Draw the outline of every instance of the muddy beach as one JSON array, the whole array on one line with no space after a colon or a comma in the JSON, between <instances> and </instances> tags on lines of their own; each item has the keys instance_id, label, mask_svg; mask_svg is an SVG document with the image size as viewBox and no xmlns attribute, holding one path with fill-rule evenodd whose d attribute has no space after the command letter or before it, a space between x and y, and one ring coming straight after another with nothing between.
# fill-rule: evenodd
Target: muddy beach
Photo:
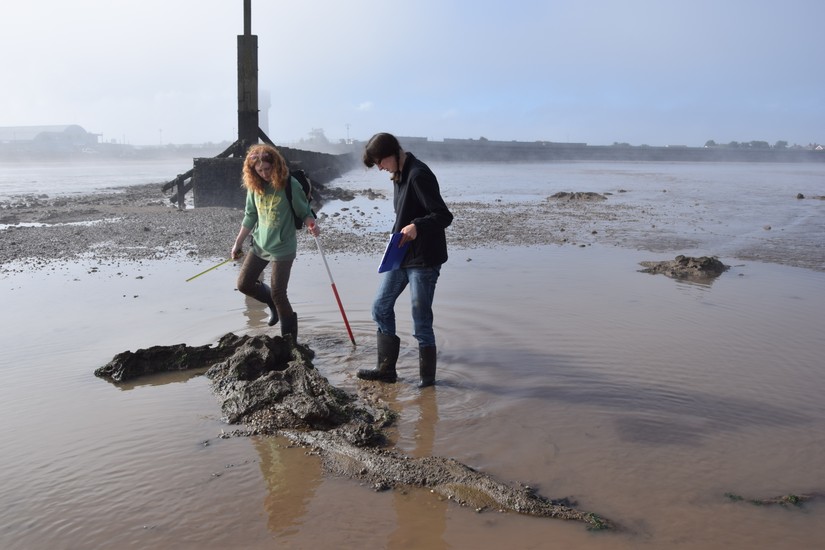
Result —
<instances>
[{"instance_id":1,"label":"muddy beach","mask_svg":"<svg viewBox=\"0 0 825 550\"><path fill-rule=\"evenodd\" d=\"M194 260L226 258L242 216L240 209L215 207L180 210L172 206L156 184L124 187L91 195L51 198L46 195L27 195L0 203L0 226L7 225L0 246L0 265L5 270L10 262L21 262L29 267L45 264L55 260L69 261L82 257L91 257L104 262L108 260L146 260L185 256ZM639 205L618 204L608 195L586 192L550 194L541 202L451 202L450 206L457 214L448 234L450 248L467 249L507 246L563 245L583 247L598 244L658 252L701 248L704 244L699 236L682 234L671 227L671 213ZM390 207L381 190L364 189L354 192L331 188L324 192L328 199L344 205L360 196L363 207L317 208L323 233L322 244L329 253L369 254L382 249L388 233L363 229L363 221L373 209ZM742 247L734 258L825 270L825 246L807 247L804 252L776 237ZM691 222L697 226L715 223L696 214ZM312 249L312 239L307 235L299 235L304 249ZM673 256L650 260L671 260ZM703 255L714 255L713 249Z\"/></svg>"},{"instance_id":2,"label":"muddy beach","mask_svg":"<svg viewBox=\"0 0 825 550\"><path fill-rule=\"evenodd\" d=\"M89 254L103 261L110 259L142 260L184 255L197 259L223 258L236 233L243 212L239 209L215 207L180 210L172 206L156 185L143 185L95 195L50 199L46 196L27 196L0 204L0 223L13 226L0 246L0 264L21 259L35 264L58 260L70 260ZM618 213L595 211L583 204L577 209L567 205L564 221L543 220L534 214L535 205L521 204L509 205L506 210L495 204L461 203L450 205L461 213L451 227L449 238L453 246L468 248L513 244L584 244L592 241L598 233L594 228L597 224L618 217ZM318 210L325 249L331 253L371 253L383 246L387 234L360 230L359 223L364 214L362 210L343 208L332 213L322 207ZM341 197L344 202L355 199L355 194L332 190L325 194L331 198ZM360 194L371 199L385 199L383 194L364 189ZM300 234L308 244L312 239Z\"/></svg>"},{"instance_id":3,"label":"muddy beach","mask_svg":"<svg viewBox=\"0 0 825 550\"><path fill-rule=\"evenodd\" d=\"M400 320L404 337L397 387L364 389L399 414L389 442L413 466L426 457L449 457L515 487L521 482L548 498L571 497L578 507L618 522L625 530L594 535L578 523L468 510L438 491L373 491L374 478L340 479L323 473L328 456L286 438L219 437L230 430L204 376L157 375L117 387L90 375L118 352L162 344L212 345L224 334L266 334L265 310L237 295L232 264L185 284L185 279L225 258L242 213L233 209L173 209L151 184L68 198L29 197L2 204L1 276L7 286L3 363L10 369L1 396L13 423L4 456L8 535L3 541L25 541L28 548L53 547L58 539L89 547L110 542L143 547L314 546L367 547L541 547L549 541L579 548L723 548L812 542L822 503L817 498L786 509L733 501L726 493L750 499L817 494L815 456L821 456L821 358L818 249L768 217L754 216L755 237L731 244L705 235L719 232L720 216L707 207L674 212L663 192L660 205L634 201L638 189L570 184L567 190L598 191L601 196L554 197L555 189L536 200L453 197L449 204L460 213L449 231L451 258L440 285L437 317L444 368L435 392L424 396L415 387L417 367L406 318ZM375 342L368 309L375 282L375 256L384 244L385 187L351 187L320 210L325 248L359 346L350 346L313 241L302 236L292 296L303 319L302 336L316 353L315 368L335 386L354 393L362 389L353 372L374 365ZM665 276L676 256L716 256L728 267L712 281L695 284ZM35 533L26 528L25 518L37 517L54 528ZM823 203L796 199L795 193L787 200L807 210Z\"/></svg>"}]
</instances>

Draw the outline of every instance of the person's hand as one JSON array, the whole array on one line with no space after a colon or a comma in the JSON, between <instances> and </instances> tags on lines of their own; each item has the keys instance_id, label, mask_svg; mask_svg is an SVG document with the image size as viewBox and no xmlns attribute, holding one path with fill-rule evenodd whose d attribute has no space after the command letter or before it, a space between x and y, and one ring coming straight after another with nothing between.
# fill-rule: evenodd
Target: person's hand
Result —
<instances>
[{"instance_id":1,"label":"person's hand","mask_svg":"<svg viewBox=\"0 0 825 550\"><path fill-rule=\"evenodd\" d=\"M401 229L402 238L398 246L402 246L411 241L416 239L417 235L417 228L414 224L410 224Z\"/></svg>"},{"instance_id":2,"label":"person's hand","mask_svg":"<svg viewBox=\"0 0 825 550\"><path fill-rule=\"evenodd\" d=\"M236 244L232 247L230 255L232 259L238 259L241 255L242 257L243 253L242 246L239 246Z\"/></svg>"},{"instance_id":3,"label":"person's hand","mask_svg":"<svg viewBox=\"0 0 825 550\"><path fill-rule=\"evenodd\" d=\"M320 234L320 229L314 218L308 216L305 220L305 224L309 233L314 237L318 237Z\"/></svg>"}]
</instances>

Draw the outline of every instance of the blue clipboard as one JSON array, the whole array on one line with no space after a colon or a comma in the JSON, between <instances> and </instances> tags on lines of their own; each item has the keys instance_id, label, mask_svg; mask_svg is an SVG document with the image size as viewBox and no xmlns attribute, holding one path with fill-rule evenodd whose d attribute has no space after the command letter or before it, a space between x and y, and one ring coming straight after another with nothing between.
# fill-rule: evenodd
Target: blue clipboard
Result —
<instances>
[{"instance_id":1,"label":"blue clipboard","mask_svg":"<svg viewBox=\"0 0 825 550\"><path fill-rule=\"evenodd\" d=\"M402 234L400 232L392 234L387 245L381 262L378 268L378 273L382 273L388 271L398 269L403 261L409 246L409 242L400 247L398 246L401 241Z\"/></svg>"}]
</instances>

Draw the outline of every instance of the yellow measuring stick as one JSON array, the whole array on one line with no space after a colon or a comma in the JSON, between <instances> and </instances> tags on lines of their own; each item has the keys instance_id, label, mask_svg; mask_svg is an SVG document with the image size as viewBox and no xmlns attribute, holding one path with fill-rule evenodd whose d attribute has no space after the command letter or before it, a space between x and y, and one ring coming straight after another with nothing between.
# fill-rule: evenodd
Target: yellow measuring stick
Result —
<instances>
[{"instance_id":1,"label":"yellow measuring stick","mask_svg":"<svg viewBox=\"0 0 825 550\"><path fill-rule=\"evenodd\" d=\"M234 260L233 258L230 258L195 275L185 280L188 282L206 273Z\"/></svg>"}]
</instances>

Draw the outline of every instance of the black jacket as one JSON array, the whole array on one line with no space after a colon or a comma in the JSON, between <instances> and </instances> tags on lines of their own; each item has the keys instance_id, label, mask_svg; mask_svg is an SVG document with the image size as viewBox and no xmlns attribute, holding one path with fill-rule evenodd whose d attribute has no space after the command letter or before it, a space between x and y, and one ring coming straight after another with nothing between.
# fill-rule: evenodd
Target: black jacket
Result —
<instances>
[{"instance_id":1,"label":"black jacket","mask_svg":"<svg viewBox=\"0 0 825 550\"><path fill-rule=\"evenodd\" d=\"M410 242L410 247L402 264L402 268L435 266L445 263L448 259L445 230L452 222L453 216L442 199L437 179L428 166L407 151L399 183L394 183L394 208L396 215L393 232L399 232L402 228L411 223L416 224L417 238Z\"/></svg>"}]
</instances>

